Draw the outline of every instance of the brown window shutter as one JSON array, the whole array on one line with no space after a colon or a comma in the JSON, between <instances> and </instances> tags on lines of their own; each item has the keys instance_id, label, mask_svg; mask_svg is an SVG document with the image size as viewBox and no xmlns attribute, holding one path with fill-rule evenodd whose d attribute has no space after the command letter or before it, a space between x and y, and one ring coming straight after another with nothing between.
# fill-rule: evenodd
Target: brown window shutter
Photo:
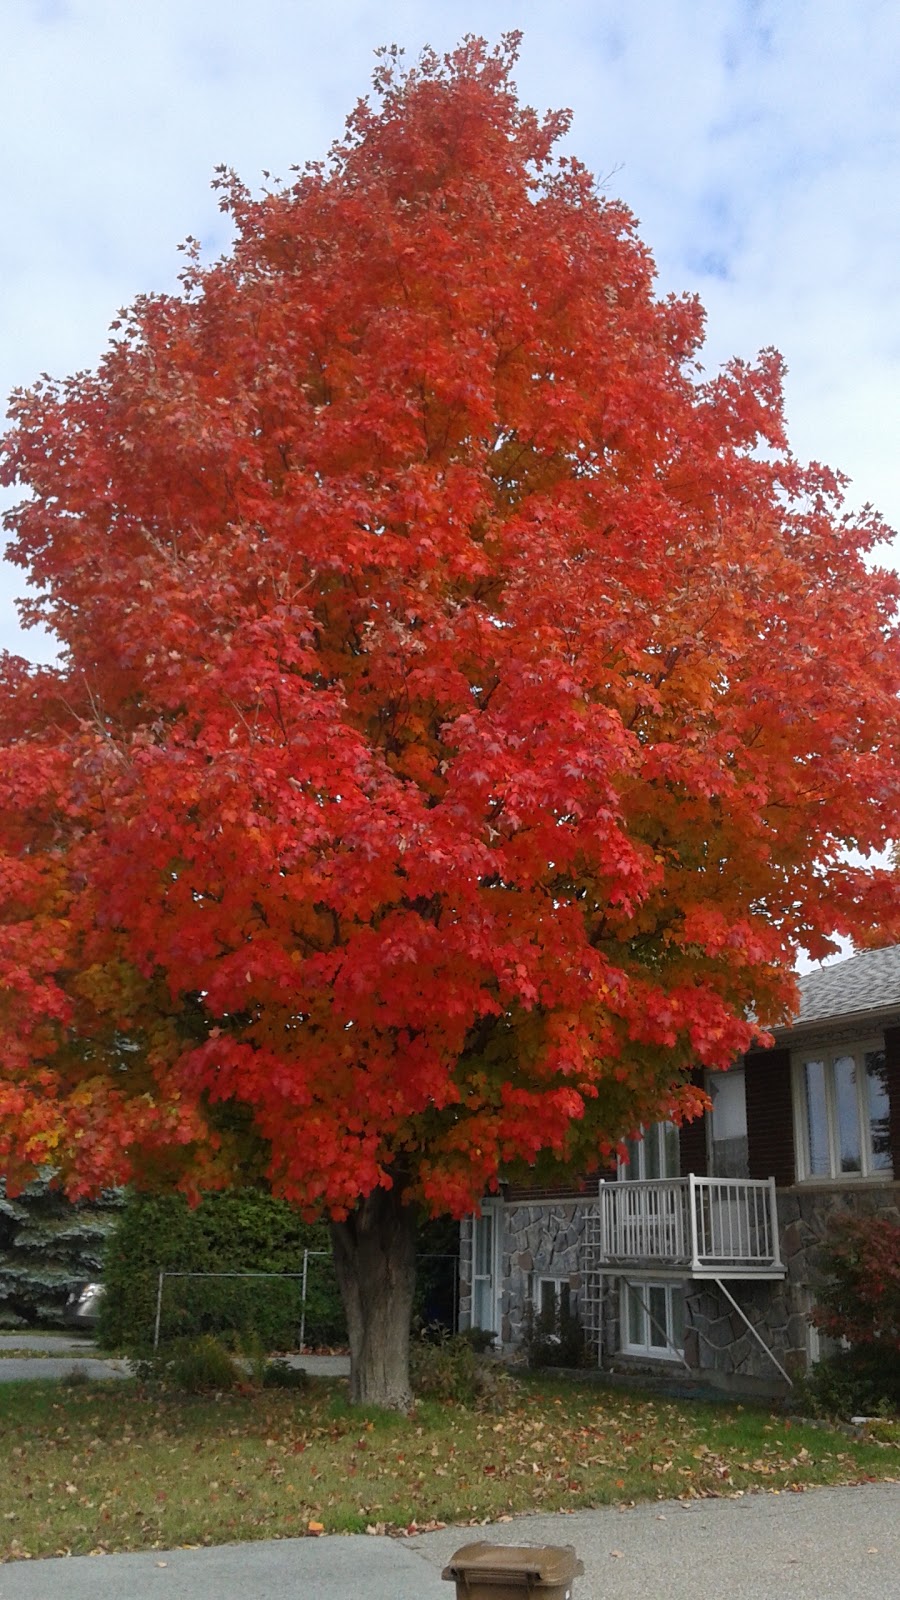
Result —
<instances>
[{"instance_id":1,"label":"brown window shutter","mask_svg":"<svg viewBox=\"0 0 900 1600\"><path fill-rule=\"evenodd\" d=\"M679 1127L679 1155L681 1176L692 1174L705 1177L708 1173L707 1113L683 1124ZM692 1079L703 1087L703 1072L692 1073Z\"/></svg>"},{"instance_id":2,"label":"brown window shutter","mask_svg":"<svg viewBox=\"0 0 900 1600\"><path fill-rule=\"evenodd\" d=\"M890 1104L890 1143L894 1177L900 1180L900 1027L885 1028L884 1038L885 1046L886 1077Z\"/></svg>"},{"instance_id":3,"label":"brown window shutter","mask_svg":"<svg viewBox=\"0 0 900 1600\"><path fill-rule=\"evenodd\" d=\"M787 1187L795 1183L795 1163L790 1051L785 1048L749 1053L745 1059L745 1083L748 1137L748 1168L750 1178L761 1179L773 1176L778 1187Z\"/></svg>"},{"instance_id":4,"label":"brown window shutter","mask_svg":"<svg viewBox=\"0 0 900 1600\"><path fill-rule=\"evenodd\" d=\"M679 1149L680 1175L685 1176L692 1173L697 1176L708 1176L707 1113L681 1125L679 1129ZM704 1071L698 1067L691 1072L691 1082L701 1088L704 1088Z\"/></svg>"}]
</instances>

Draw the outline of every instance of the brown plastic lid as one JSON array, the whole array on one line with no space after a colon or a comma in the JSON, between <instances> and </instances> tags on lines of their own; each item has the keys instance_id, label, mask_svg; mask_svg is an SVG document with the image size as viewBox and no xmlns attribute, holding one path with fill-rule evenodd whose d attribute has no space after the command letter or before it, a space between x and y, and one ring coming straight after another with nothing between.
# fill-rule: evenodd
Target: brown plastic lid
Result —
<instances>
[{"instance_id":1,"label":"brown plastic lid","mask_svg":"<svg viewBox=\"0 0 900 1600\"><path fill-rule=\"evenodd\" d=\"M557 1585L566 1583L584 1572L583 1563L576 1557L574 1546L507 1546L476 1542L462 1547L454 1553L441 1575L443 1579L463 1581L473 1576L496 1582L511 1577L523 1577L532 1585Z\"/></svg>"}]
</instances>

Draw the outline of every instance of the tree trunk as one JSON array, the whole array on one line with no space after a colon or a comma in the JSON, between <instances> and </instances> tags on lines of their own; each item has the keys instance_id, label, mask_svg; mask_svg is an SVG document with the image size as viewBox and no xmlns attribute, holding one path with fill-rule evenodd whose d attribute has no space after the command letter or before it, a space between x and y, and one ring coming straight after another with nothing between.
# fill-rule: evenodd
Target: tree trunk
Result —
<instances>
[{"instance_id":1,"label":"tree trunk","mask_svg":"<svg viewBox=\"0 0 900 1600\"><path fill-rule=\"evenodd\" d=\"M409 1373L409 1337L415 1281L416 1216L413 1209L402 1204L397 1191L379 1188L369 1195L345 1221L330 1224L337 1278L347 1318L351 1357L350 1397L352 1402L403 1411L413 1404Z\"/></svg>"}]
</instances>

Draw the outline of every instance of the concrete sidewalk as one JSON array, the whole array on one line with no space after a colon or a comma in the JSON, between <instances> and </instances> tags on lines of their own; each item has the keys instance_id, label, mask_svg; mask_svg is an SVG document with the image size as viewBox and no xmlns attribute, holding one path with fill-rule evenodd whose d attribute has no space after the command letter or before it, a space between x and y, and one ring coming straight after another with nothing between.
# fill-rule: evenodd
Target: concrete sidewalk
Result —
<instances>
[{"instance_id":1,"label":"concrete sidewalk","mask_svg":"<svg viewBox=\"0 0 900 1600\"><path fill-rule=\"evenodd\" d=\"M376 1600L453 1600L454 1589L440 1580L441 1567L460 1545L482 1538L499 1543L573 1544L586 1569L573 1588L573 1600L646 1600L649 1593L667 1600L900 1600L900 1485L883 1484L696 1502L660 1502L623 1511L608 1508L565 1516L524 1517L492 1527L456 1527L403 1540L361 1536L310 1538L192 1550L16 1563L0 1566L0 1600L205 1600Z\"/></svg>"}]
</instances>

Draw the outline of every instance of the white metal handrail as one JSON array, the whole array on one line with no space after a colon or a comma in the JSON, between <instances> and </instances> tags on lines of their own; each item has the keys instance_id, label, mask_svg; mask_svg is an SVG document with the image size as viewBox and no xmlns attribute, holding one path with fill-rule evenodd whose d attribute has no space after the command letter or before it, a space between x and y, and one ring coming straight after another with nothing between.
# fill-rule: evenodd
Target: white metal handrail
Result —
<instances>
[{"instance_id":1,"label":"white metal handrail","mask_svg":"<svg viewBox=\"0 0 900 1600\"><path fill-rule=\"evenodd\" d=\"M682 1265L692 1271L732 1268L781 1270L774 1179L760 1180L712 1178L690 1175L681 1179L631 1180L600 1184L600 1257L603 1262L656 1265Z\"/></svg>"}]
</instances>

